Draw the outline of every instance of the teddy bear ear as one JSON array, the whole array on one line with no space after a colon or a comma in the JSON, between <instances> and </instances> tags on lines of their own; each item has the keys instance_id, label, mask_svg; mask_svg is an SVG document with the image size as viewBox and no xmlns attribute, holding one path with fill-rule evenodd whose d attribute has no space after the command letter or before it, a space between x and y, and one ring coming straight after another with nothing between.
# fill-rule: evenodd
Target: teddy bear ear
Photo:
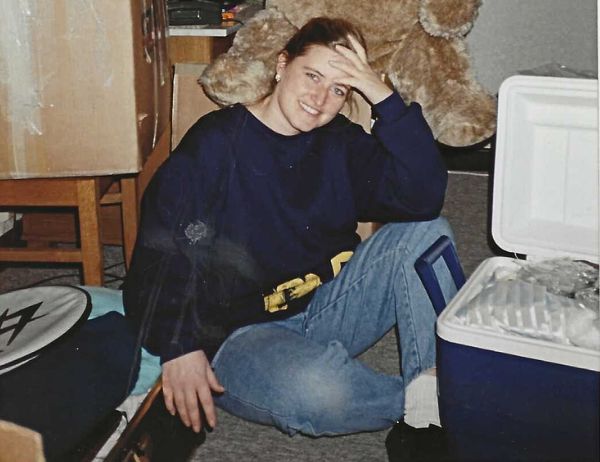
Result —
<instances>
[{"instance_id":1,"label":"teddy bear ear","mask_svg":"<svg viewBox=\"0 0 600 462\"><path fill-rule=\"evenodd\" d=\"M247 104L260 100L269 92L271 79L274 73L266 67L264 63L256 60L247 60L239 56L228 56L222 55L204 70L198 81L202 86L207 96L220 106L227 106L237 103Z\"/></svg>"},{"instance_id":2,"label":"teddy bear ear","mask_svg":"<svg viewBox=\"0 0 600 462\"><path fill-rule=\"evenodd\" d=\"M278 54L282 50L289 39L298 30L278 10L270 8L261 11L249 20L237 33L230 49L225 53L217 57L211 64L206 67L199 80L207 96L221 106L230 105L236 103L251 103L257 101L269 93L274 78Z\"/></svg>"},{"instance_id":3,"label":"teddy bear ear","mask_svg":"<svg viewBox=\"0 0 600 462\"><path fill-rule=\"evenodd\" d=\"M447 39L464 36L470 31L477 16L479 8L481 4L481 0L421 0L419 15L419 20L424 30L433 36L446 38Z\"/></svg>"}]
</instances>

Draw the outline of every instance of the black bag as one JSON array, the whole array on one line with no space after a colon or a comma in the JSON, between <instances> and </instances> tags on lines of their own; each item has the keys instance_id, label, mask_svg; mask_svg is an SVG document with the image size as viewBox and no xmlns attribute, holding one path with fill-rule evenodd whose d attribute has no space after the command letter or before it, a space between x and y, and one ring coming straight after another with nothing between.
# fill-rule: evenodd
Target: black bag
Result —
<instances>
[{"instance_id":1,"label":"black bag","mask_svg":"<svg viewBox=\"0 0 600 462\"><path fill-rule=\"evenodd\" d=\"M114 311L92 320L87 321L78 329L53 344L27 363L0 376L0 418L32 429L42 434L45 453L48 461L65 461L69 453L128 396L136 381L139 367L139 350L135 333L124 316Z\"/></svg>"}]
</instances>

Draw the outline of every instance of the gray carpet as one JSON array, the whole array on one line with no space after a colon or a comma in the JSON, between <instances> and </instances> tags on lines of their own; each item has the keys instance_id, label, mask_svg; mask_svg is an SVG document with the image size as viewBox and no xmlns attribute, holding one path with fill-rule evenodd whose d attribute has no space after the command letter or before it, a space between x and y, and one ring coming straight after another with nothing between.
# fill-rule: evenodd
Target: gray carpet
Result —
<instances>
[{"instance_id":1,"label":"gray carpet","mask_svg":"<svg viewBox=\"0 0 600 462\"><path fill-rule=\"evenodd\" d=\"M78 266L70 264L20 263L0 262L0 294L32 285L57 285L66 284L73 285L82 283L81 272ZM119 288L125 273L123 248L119 246L104 246L105 287Z\"/></svg>"},{"instance_id":2,"label":"gray carpet","mask_svg":"<svg viewBox=\"0 0 600 462\"><path fill-rule=\"evenodd\" d=\"M252 460L270 462L286 460L307 461L386 461L384 442L387 431L361 434L341 437L313 439L301 436L289 437L274 429L246 422L222 412L218 412L218 427L207 436L205 443L198 448L190 461L229 461ZM494 254L488 239L488 176L466 173L451 173L446 202L443 212L453 226L459 255L466 274L470 275L479 263ZM0 267L0 293L26 286L47 278L61 276L45 284L72 283L79 283L79 269L67 266L22 265L3 263ZM378 370L390 373L398 373L398 358L393 335L391 332L360 358ZM105 263L108 268L107 287L118 287L124 273L122 248L113 246L105 246Z\"/></svg>"}]
</instances>

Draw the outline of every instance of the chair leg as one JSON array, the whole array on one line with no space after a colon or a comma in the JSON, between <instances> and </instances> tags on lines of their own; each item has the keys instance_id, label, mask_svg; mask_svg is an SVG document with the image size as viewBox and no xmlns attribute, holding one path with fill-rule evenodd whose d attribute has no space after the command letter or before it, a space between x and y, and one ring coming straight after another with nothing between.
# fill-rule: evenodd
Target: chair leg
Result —
<instances>
[{"instance_id":1,"label":"chair leg","mask_svg":"<svg viewBox=\"0 0 600 462\"><path fill-rule=\"evenodd\" d=\"M123 244L125 259L125 264L128 270L131 259L137 234L139 217L137 196L136 189L136 180L134 176L120 179L121 195L121 207L123 230Z\"/></svg>"},{"instance_id":2,"label":"chair leg","mask_svg":"<svg viewBox=\"0 0 600 462\"><path fill-rule=\"evenodd\" d=\"M83 275L84 284L90 285L103 286L103 251L100 236L100 230L99 209L100 205L98 180L94 178L77 179L78 212L80 232Z\"/></svg>"}]
</instances>

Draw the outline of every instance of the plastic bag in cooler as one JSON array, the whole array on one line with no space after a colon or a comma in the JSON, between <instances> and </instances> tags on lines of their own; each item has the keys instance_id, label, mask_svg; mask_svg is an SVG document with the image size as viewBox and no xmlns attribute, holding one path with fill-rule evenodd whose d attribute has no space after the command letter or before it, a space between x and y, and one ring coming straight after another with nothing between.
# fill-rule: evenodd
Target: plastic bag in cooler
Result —
<instances>
[{"instance_id":1,"label":"plastic bag in cooler","mask_svg":"<svg viewBox=\"0 0 600 462\"><path fill-rule=\"evenodd\" d=\"M598 287L598 268L586 263L563 258L534 263L524 264L516 271L501 267L497 269L482 290L467 304L456 311L454 319L459 324L551 341L558 343L600 350L600 321Z\"/></svg>"}]
</instances>

